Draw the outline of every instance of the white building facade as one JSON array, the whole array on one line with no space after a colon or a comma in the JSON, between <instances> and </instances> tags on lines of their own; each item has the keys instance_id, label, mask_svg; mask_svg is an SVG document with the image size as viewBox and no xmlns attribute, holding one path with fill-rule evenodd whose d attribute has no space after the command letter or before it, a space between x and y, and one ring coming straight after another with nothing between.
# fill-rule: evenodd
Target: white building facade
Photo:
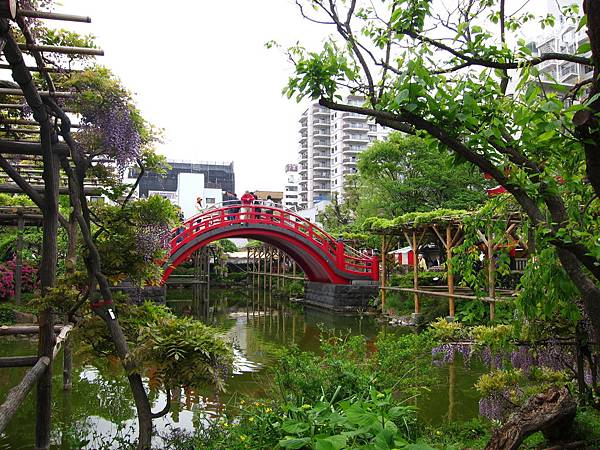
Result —
<instances>
[{"instance_id":1,"label":"white building facade","mask_svg":"<svg viewBox=\"0 0 600 450\"><path fill-rule=\"evenodd\" d=\"M334 111L313 102L302 115L299 121L300 127L299 171L300 179L299 184L300 208L305 209L310 208L323 201L330 201L335 195L341 202L344 198L344 186L346 177L356 172L356 165L358 154L366 149L370 143L387 137L390 131L376 124L372 118L354 113ZM344 99L344 103L359 106L364 103L364 98L360 96L349 96Z\"/></svg>"},{"instance_id":2,"label":"white building facade","mask_svg":"<svg viewBox=\"0 0 600 450\"><path fill-rule=\"evenodd\" d=\"M582 44L589 42L586 26L577 32L578 24L568 21L561 12L561 8L569 5L581 3L573 0L548 0L547 8L549 13L554 15L557 25L528 45L535 57L545 53L564 53L574 55ZM566 61L551 60L543 62L536 67L540 70L542 76L549 84L558 83L565 86L572 86L581 81L591 77L593 73L593 67ZM591 56L591 52L586 52L577 56Z\"/></svg>"},{"instance_id":3,"label":"white building facade","mask_svg":"<svg viewBox=\"0 0 600 450\"><path fill-rule=\"evenodd\" d=\"M300 200L299 193L299 186L300 176L298 172L298 164L288 164L285 166L286 182L283 191L283 198L282 202L283 206L289 209L294 210L298 209Z\"/></svg>"}]
</instances>

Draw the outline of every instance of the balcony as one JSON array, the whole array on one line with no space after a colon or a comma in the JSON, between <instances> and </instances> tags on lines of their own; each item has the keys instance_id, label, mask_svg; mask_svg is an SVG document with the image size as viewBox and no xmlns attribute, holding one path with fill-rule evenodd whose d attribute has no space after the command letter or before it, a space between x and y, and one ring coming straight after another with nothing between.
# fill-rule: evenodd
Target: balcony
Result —
<instances>
[{"instance_id":1,"label":"balcony","mask_svg":"<svg viewBox=\"0 0 600 450\"><path fill-rule=\"evenodd\" d=\"M356 159L352 158L343 158L342 163L346 165L349 164L356 164Z\"/></svg>"},{"instance_id":2,"label":"balcony","mask_svg":"<svg viewBox=\"0 0 600 450\"><path fill-rule=\"evenodd\" d=\"M560 65L559 70L560 78L560 82L564 82L568 80L576 79L579 75L578 64L569 62L568 63L564 63Z\"/></svg>"},{"instance_id":3,"label":"balcony","mask_svg":"<svg viewBox=\"0 0 600 450\"><path fill-rule=\"evenodd\" d=\"M320 185L315 185L313 189L316 192L330 192L331 189L329 185L323 184L318 184Z\"/></svg>"},{"instance_id":4,"label":"balcony","mask_svg":"<svg viewBox=\"0 0 600 450\"><path fill-rule=\"evenodd\" d=\"M301 181L306 181L308 180L308 176L306 175L301 175Z\"/></svg>"},{"instance_id":5,"label":"balcony","mask_svg":"<svg viewBox=\"0 0 600 450\"><path fill-rule=\"evenodd\" d=\"M299 152L299 162L306 161L307 161L308 158L307 153L306 151L301 151L303 152Z\"/></svg>"},{"instance_id":6,"label":"balcony","mask_svg":"<svg viewBox=\"0 0 600 450\"><path fill-rule=\"evenodd\" d=\"M343 152L346 153L356 153L361 152L366 149L366 145L350 145L348 146L344 146L343 148Z\"/></svg>"},{"instance_id":7,"label":"balcony","mask_svg":"<svg viewBox=\"0 0 600 450\"><path fill-rule=\"evenodd\" d=\"M328 153L318 152L314 152L313 154L313 158L318 159L330 159L330 155Z\"/></svg>"},{"instance_id":8,"label":"balcony","mask_svg":"<svg viewBox=\"0 0 600 450\"><path fill-rule=\"evenodd\" d=\"M367 116L356 113L350 112L346 112L342 114L342 117L346 119L355 119L367 121Z\"/></svg>"},{"instance_id":9,"label":"balcony","mask_svg":"<svg viewBox=\"0 0 600 450\"><path fill-rule=\"evenodd\" d=\"M313 143L313 147L318 148L328 148L330 147L330 143L327 141L316 141Z\"/></svg>"},{"instance_id":10,"label":"balcony","mask_svg":"<svg viewBox=\"0 0 600 450\"><path fill-rule=\"evenodd\" d=\"M330 126L330 122L329 119L316 119L316 117L313 121L313 126L324 127L322 126L328 127Z\"/></svg>"},{"instance_id":11,"label":"balcony","mask_svg":"<svg viewBox=\"0 0 600 450\"><path fill-rule=\"evenodd\" d=\"M352 122L345 122L342 127L343 130L356 130L361 131L365 130L365 131L369 130L369 126L367 123L354 121Z\"/></svg>"},{"instance_id":12,"label":"balcony","mask_svg":"<svg viewBox=\"0 0 600 450\"><path fill-rule=\"evenodd\" d=\"M313 180L330 180L331 177L329 172L315 172L313 175Z\"/></svg>"},{"instance_id":13,"label":"balcony","mask_svg":"<svg viewBox=\"0 0 600 450\"><path fill-rule=\"evenodd\" d=\"M306 165L301 165L298 172L301 174L307 172L308 168Z\"/></svg>"},{"instance_id":14,"label":"balcony","mask_svg":"<svg viewBox=\"0 0 600 450\"><path fill-rule=\"evenodd\" d=\"M312 166L315 168L324 168L328 169L332 166L330 164L320 163L316 163Z\"/></svg>"},{"instance_id":15,"label":"balcony","mask_svg":"<svg viewBox=\"0 0 600 450\"><path fill-rule=\"evenodd\" d=\"M313 113L315 115L322 116L326 115L328 118L330 115L330 110L326 108L316 106L315 108L314 106Z\"/></svg>"},{"instance_id":16,"label":"balcony","mask_svg":"<svg viewBox=\"0 0 600 450\"><path fill-rule=\"evenodd\" d=\"M307 134L302 134L299 140L300 143L303 143L307 141L307 136L308 138Z\"/></svg>"},{"instance_id":17,"label":"balcony","mask_svg":"<svg viewBox=\"0 0 600 450\"><path fill-rule=\"evenodd\" d=\"M348 135L344 135L344 141L351 142L362 142L367 143L368 141L368 137L366 134L362 135L356 134L350 134Z\"/></svg>"}]
</instances>

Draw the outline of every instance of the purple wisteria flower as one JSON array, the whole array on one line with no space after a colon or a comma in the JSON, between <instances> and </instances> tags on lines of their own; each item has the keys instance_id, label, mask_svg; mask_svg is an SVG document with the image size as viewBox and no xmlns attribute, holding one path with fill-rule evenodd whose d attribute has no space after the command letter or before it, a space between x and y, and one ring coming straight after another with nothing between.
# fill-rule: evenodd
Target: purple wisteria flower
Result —
<instances>
[{"instance_id":1,"label":"purple wisteria flower","mask_svg":"<svg viewBox=\"0 0 600 450\"><path fill-rule=\"evenodd\" d=\"M138 227L138 232L136 236L136 248L139 255L146 261L151 261L158 251L167 249L170 241L170 230L168 226L162 224L150 223Z\"/></svg>"}]
</instances>

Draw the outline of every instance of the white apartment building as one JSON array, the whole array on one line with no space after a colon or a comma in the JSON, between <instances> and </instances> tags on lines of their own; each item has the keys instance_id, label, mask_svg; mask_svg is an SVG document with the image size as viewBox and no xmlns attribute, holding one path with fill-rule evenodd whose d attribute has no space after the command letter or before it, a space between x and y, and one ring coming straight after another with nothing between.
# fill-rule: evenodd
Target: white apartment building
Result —
<instances>
[{"instance_id":1,"label":"white apartment building","mask_svg":"<svg viewBox=\"0 0 600 450\"><path fill-rule=\"evenodd\" d=\"M300 207L304 209L311 208L316 204L322 201L329 201L335 196L342 202L344 197L344 181L348 175L356 172L356 163L358 154L367 148L370 142L380 139L385 139L390 131L376 124L372 118L354 113L333 111L321 106L317 103L312 103L302 115L299 121L300 125L299 173L300 177ZM351 95L345 98L344 103L359 106L364 103L364 97Z\"/></svg>"},{"instance_id":2,"label":"white apartment building","mask_svg":"<svg viewBox=\"0 0 600 450\"><path fill-rule=\"evenodd\" d=\"M294 210L298 209L300 201L299 192L299 186L300 176L298 172L298 164L286 164L285 169L286 177L286 181L283 192L283 198L282 202L283 206L289 209Z\"/></svg>"},{"instance_id":3,"label":"white apartment building","mask_svg":"<svg viewBox=\"0 0 600 450\"><path fill-rule=\"evenodd\" d=\"M545 53L562 53L575 54L580 45L588 41L586 26L577 32L578 24L567 21L560 11L563 6L579 3L573 0L548 0L547 8L549 13L553 14L557 21L556 26L543 35L538 37L528 45L535 57ZM594 68L572 62L552 60L544 62L537 66L543 77L550 84L557 83L567 86L571 86L591 76ZM578 56L590 56L592 52L588 52Z\"/></svg>"}]
</instances>

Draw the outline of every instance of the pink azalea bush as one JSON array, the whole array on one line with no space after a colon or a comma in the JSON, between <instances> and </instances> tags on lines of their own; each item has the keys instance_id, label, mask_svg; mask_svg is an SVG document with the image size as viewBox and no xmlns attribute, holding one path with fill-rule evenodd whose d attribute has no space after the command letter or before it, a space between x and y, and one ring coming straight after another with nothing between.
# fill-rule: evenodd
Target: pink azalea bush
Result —
<instances>
[{"instance_id":1,"label":"pink azalea bush","mask_svg":"<svg viewBox=\"0 0 600 450\"><path fill-rule=\"evenodd\" d=\"M15 260L11 260L0 264L0 300L7 300L11 298L15 295L15 279L14 275L16 266ZM37 269L28 264L24 263L22 267L21 284L22 282L22 292L32 292L36 289L38 284L37 273Z\"/></svg>"}]
</instances>

